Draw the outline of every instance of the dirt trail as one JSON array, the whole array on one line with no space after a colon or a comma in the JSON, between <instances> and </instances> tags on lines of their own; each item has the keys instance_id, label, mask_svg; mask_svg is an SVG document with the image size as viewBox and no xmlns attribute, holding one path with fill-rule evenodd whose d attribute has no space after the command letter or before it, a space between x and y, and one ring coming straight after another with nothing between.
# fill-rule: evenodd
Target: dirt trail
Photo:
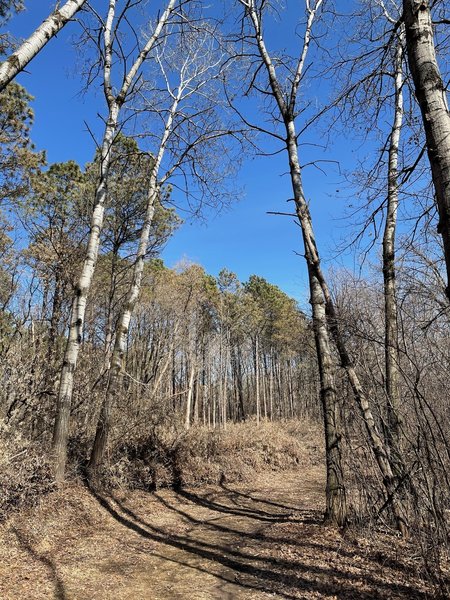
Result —
<instances>
[{"instance_id":1,"label":"dirt trail","mask_svg":"<svg viewBox=\"0 0 450 600\"><path fill-rule=\"evenodd\" d=\"M0 597L6 600L55 598L61 600L171 600L298 598L352 598L357 599L390 598L427 598L426 585L415 577L412 566L401 558L401 543L393 538L379 542L343 537L339 532L321 525L324 474L315 467L300 473L267 474L246 485L227 485L177 492L166 490L151 494L136 492L125 495L98 495L75 487L71 497L65 497L65 507L58 503L29 517L25 528L23 521L13 521L4 529L0 555Z\"/></svg>"}]
</instances>

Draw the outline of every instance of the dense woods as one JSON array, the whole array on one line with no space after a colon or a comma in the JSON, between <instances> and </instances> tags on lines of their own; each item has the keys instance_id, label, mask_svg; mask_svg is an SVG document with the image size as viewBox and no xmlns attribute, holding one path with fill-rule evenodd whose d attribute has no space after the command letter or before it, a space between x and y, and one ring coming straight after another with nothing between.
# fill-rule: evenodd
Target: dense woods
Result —
<instances>
[{"instance_id":1,"label":"dense woods","mask_svg":"<svg viewBox=\"0 0 450 600\"><path fill-rule=\"evenodd\" d=\"M450 116L447 102L449 14L445 2L356 0L341 15L329 0L306 0L297 6L242 0L222 12L191 0L157 2L97 1L92 3L70 1L59 7L23 42L7 34L8 20L25 8L20 1L1 2L0 131L0 479L5 490L0 503L0 517L75 477L99 488L118 484L147 488L158 485L156 462L171 464L174 485L184 485L180 440L225 432L231 424L248 423L255 432L269 422L301 421L322 425L326 472L325 521L333 526L374 526L415 540L424 571L442 595L446 593L444 567L449 541L450 481L449 374L450 368ZM159 254L186 218L208 217L238 195L239 167L247 158L263 154L269 171L274 157L284 157L292 198L281 198L275 218L291 218L298 230L299 266L307 273L309 308L257 273L243 281L225 265L215 277L187 259L169 268ZM32 97L14 78L64 26L70 29L83 60L80 88L102 90L101 134L92 146L91 162L81 166L74 160L52 164L34 147ZM359 150L341 173L348 196L348 234L343 252L352 252L361 268L353 272L323 260L326 245L317 223L321 205L305 169L328 170L341 160L333 145L339 136L354 140Z\"/></svg>"}]
</instances>

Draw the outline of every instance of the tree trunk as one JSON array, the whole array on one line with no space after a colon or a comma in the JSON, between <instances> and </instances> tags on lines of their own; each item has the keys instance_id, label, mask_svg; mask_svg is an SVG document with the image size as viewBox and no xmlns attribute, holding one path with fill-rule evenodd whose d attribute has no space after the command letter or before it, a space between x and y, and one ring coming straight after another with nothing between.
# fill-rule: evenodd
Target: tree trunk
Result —
<instances>
[{"instance_id":1,"label":"tree trunk","mask_svg":"<svg viewBox=\"0 0 450 600\"><path fill-rule=\"evenodd\" d=\"M51 13L27 40L24 41L19 48L0 65L0 92L3 91L16 75L24 69L28 64L51 39L55 36L83 5L86 0L69 0L60 8Z\"/></svg>"},{"instance_id":2,"label":"tree trunk","mask_svg":"<svg viewBox=\"0 0 450 600\"><path fill-rule=\"evenodd\" d=\"M244 421L245 419L244 397L242 375L242 357L240 347L241 346L233 344L230 349L231 355L231 364L232 364L235 381L237 406L236 409L236 421Z\"/></svg>"},{"instance_id":3,"label":"tree trunk","mask_svg":"<svg viewBox=\"0 0 450 600\"><path fill-rule=\"evenodd\" d=\"M387 210L383 241L383 268L384 290L385 328L385 367L387 407L386 439L393 456L394 468L400 461L400 415L398 332L398 322L396 288L395 244L398 204L398 159L399 145L403 116L403 96L402 92L403 80L403 35L400 35L397 46L395 62L395 98L394 119L390 139L389 149Z\"/></svg>"},{"instance_id":4,"label":"tree trunk","mask_svg":"<svg viewBox=\"0 0 450 600\"><path fill-rule=\"evenodd\" d=\"M261 416L260 398L259 363L259 338L256 334L254 344L254 362L255 384L256 406L256 417L257 425L259 425Z\"/></svg>"},{"instance_id":5,"label":"tree trunk","mask_svg":"<svg viewBox=\"0 0 450 600\"><path fill-rule=\"evenodd\" d=\"M286 124L288 136L288 148L295 201L297 215L301 225L305 247L305 255L308 265L308 269L311 273L315 287L315 279L320 286L325 302L325 308L329 328L340 357L341 365L346 370L349 381L363 418L372 450L383 477L383 481L393 512L398 530L406 536L407 530L406 520L402 506L397 497L397 479L394 475L388 452L382 438L379 433L367 399L348 353L339 328L337 313L321 268L319 256L315 240L310 213L304 197L297 151L297 140L293 120L288 120ZM336 442L339 446L340 433L335 430ZM345 492L344 489L342 501L345 506ZM324 412L332 411L332 407L327 407ZM327 451L332 449L327 447ZM340 517L339 513L336 517Z\"/></svg>"},{"instance_id":6,"label":"tree trunk","mask_svg":"<svg viewBox=\"0 0 450 600\"><path fill-rule=\"evenodd\" d=\"M450 116L447 102L446 91L439 68L436 57L433 35L433 31L429 0L403 0L403 6L409 68L413 79L416 95L422 115L427 147L439 216L438 232L442 234L447 272L447 283L446 294L450 301Z\"/></svg>"},{"instance_id":7,"label":"tree trunk","mask_svg":"<svg viewBox=\"0 0 450 600\"><path fill-rule=\"evenodd\" d=\"M105 130L101 154L101 166L100 177L95 196L95 204L91 220L91 226L86 255L80 276L76 286L72 304L68 338L66 346L61 374L53 439L53 449L55 457L55 477L57 482L61 482L64 477L67 455L67 447L73 388L73 378L82 341L87 298L91 286L99 249L101 231L103 226L104 211L107 194L107 182L111 158L111 150L117 126L119 107L115 102L110 108L109 115Z\"/></svg>"},{"instance_id":8,"label":"tree trunk","mask_svg":"<svg viewBox=\"0 0 450 600\"><path fill-rule=\"evenodd\" d=\"M327 473L325 521L341 526L345 525L347 518L347 509L346 494L342 464L342 436L339 421L339 405L335 385L334 362L329 334L326 303L317 273L314 251L317 252L309 211L304 198L295 131L293 122L287 122L288 148L291 178L297 214L301 225L305 249L305 254L308 270L310 290L310 301L312 309L314 334L320 377L320 394L323 408Z\"/></svg>"},{"instance_id":9,"label":"tree trunk","mask_svg":"<svg viewBox=\"0 0 450 600\"><path fill-rule=\"evenodd\" d=\"M327 472L325 521L340 526L345 525L347 518L347 512L346 495L342 465L341 432L339 421L339 409L335 381L335 366L328 331L325 303L320 284L315 276L312 268L308 265L309 280L311 293L310 300L312 308L314 334L316 346L320 378L320 393L323 410L326 456L326 468Z\"/></svg>"},{"instance_id":10,"label":"tree trunk","mask_svg":"<svg viewBox=\"0 0 450 600\"><path fill-rule=\"evenodd\" d=\"M193 395L194 386L195 368L195 361L192 359L191 363L189 379L188 384L188 388L186 404L185 421L185 429L187 430L190 428L191 424L192 401Z\"/></svg>"}]
</instances>

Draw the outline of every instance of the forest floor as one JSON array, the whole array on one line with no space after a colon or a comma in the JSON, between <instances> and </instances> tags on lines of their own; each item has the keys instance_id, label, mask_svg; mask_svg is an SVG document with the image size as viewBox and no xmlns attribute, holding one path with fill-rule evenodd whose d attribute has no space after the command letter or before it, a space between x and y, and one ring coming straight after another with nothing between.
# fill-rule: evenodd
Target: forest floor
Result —
<instances>
[{"instance_id":1,"label":"forest floor","mask_svg":"<svg viewBox=\"0 0 450 600\"><path fill-rule=\"evenodd\" d=\"M4 600L37 600L55 598L61 600L140 600L260 599L273 598L302 599L331 598L360 599L401 599L431 598L430 589L415 570L419 562L402 540L393 535L368 533L344 533L322 525L324 474L321 468L312 466L295 472L258 474L251 482L174 491L95 493L78 485L47 496L39 507L15 515L0 529L0 597Z\"/></svg>"}]
</instances>

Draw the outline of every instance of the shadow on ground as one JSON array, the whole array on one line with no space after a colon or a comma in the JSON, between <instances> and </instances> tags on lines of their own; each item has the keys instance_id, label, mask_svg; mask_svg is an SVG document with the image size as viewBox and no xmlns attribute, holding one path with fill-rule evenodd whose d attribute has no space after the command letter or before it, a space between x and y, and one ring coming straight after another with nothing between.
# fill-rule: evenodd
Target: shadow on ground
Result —
<instances>
[{"instance_id":1,"label":"shadow on ground","mask_svg":"<svg viewBox=\"0 0 450 600\"><path fill-rule=\"evenodd\" d=\"M257 598L274 597L291 599L308 598L372 599L377 598L429 598L428 594L410 583L413 573L401 562L375 552L361 551L337 532L321 525L321 512L312 508L297 508L272 496L270 500L226 486L207 492L180 490L176 493L151 493L153 517L129 502L112 495L105 495L91 489L90 493L115 521L135 534L156 544L151 556L165 566L157 570L155 585L170 581L170 588L166 597L160 587L161 598L191 598L190 583L196 586L200 594L197 598ZM170 515L169 527L158 524L160 512ZM195 583L187 576L187 572L196 572ZM183 574L178 582L177 573L181 568ZM202 586L202 574L205 578L203 591L198 588Z\"/></svg>"},{"instance_id":2,"label":"shadow on ground","mask_svg":"<svg viewBox=\"0 0 450 600\"><path fill-rule=\"evenodd\" d=\"M57 567L54 561L46 555L37 551L34 546L25 536L23 532L15 528L14 527L13 531L17 539L20 548L26 552L30 557L32 559L41 563L48 573L54 585L54 596L55 600L68 600L62 577L59 575Z\"/></svg>"}]
</instances>

